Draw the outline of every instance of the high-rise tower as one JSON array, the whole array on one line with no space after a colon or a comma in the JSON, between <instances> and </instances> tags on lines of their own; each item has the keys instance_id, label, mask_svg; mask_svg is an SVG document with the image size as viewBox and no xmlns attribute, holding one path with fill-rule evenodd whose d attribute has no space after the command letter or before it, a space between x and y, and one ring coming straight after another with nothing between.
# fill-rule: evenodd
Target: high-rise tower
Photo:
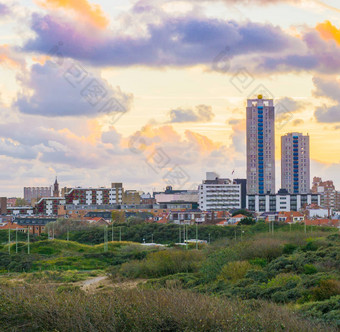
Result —
<instances>
[{"instance_id":1,"label":"high-rise tower","mask_svg":"<svg viewBox=\"0 0 340 332\"><path fill-rule=\"evenodd\" d=\"M289 133L281 137L281 187L285 189L292 194L304 194L310 192L310 144L309 135L305 136L300 133Z\"/></svg>"},{"instance_id":2,"label":"high-rise tower","mask_svg":"<svg viewBox=\"0 0 340 332\"><path fill-rule=\"evenodd\" d=\"M257 99L248 99L247 102L247 184L247 194L263 194L270 193L275 194L275 113L273 101L272 99L263 99L262 95L259 95Z\"/></svg>"}]
</instances>

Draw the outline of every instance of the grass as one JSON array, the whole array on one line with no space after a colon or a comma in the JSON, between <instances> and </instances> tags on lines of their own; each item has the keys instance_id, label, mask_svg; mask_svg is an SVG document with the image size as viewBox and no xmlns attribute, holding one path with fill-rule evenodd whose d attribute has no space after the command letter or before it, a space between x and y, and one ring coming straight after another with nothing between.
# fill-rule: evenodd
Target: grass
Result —
<instances>
[{"instance_id":1,"label":"grass","mask_svg":"<svg viewBox=\"0 0 340 332\"><path fill-rule=\"evenodd\" d=\"M107 332L114 331L252 331L337 331L331 326L302 318L297 314L277 305L260 301L241 301L210 297L210 296L177 289L148 290L130 289L122 290L118 289L105 292L98 292L94 294L85 293L76 287L53 287L33 286L22 288L10 288L5 286L0 289L0 324L5 331L80 331L84 332L89 331Z\"/></svg>"}]
</instances>

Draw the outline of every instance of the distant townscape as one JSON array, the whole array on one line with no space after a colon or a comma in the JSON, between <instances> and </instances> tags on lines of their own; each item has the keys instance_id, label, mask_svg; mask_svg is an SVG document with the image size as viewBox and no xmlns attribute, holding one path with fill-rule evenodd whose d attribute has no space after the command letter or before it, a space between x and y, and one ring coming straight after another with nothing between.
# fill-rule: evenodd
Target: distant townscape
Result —
<instances>
[{"instance_id":1,"label":"distant townscape","mask_svg":"<svg viewBox=\"0 0 340 332\"><path fill-rule=\"evenodd\" d=\"M19 229L39 234L43 232L46 224L59 218L70 218L103 225L114 222L114 212L122 212L125 218L132 216L142 216L146 222L185 224L214 224L222 226L234 225L251 215L255 221L260 219L269 222L302 223L306 225L339 227L340 212L340 193L336 190L332 180L323 181L320 177L314 177L311 185L310 174L310 137L297 132L289 133L281 137L281 187L276 193L275 184L275 112L274 101L260 95L255 99L248 99L246 111L247 172L246 179L234 179L222 178L214 172L208 171L205 178L196 190L176 189L168 185L164 191L150 193L124 188L123 183L111 183L110 187L89 188L77 187L72 188L64 187L60 188L57 177L52 187L23 187L24 198L0 198L1 219L0 229Z\"/></svg>"}]
</instances>

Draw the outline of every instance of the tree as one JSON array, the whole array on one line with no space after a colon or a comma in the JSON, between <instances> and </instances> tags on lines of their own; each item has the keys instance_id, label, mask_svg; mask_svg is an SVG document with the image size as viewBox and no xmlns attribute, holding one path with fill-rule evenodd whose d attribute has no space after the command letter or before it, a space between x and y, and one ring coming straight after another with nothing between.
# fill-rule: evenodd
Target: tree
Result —
<instances>
[{"instance_id":1,"label":"tree","mask_svg":"<svg viewBox=\"0 0 340 332\"><path fill-rule=\"evenodd\" d=\"M125 212L123 211L112 211L112 221L115 222L120 223L124 223L126 221L125 218Z\"/></svg>"},{"instance_id":2,"label":"tree","mask_svg":"<svg viewBox=\"0 0 340 332\"><path fill-rule=\"evenodd\" d=\"M26 206L29 204L22 198L17 198L16 201L15 206L18 207L22 206Z\"/></svg>"},{"instance_id":3,"label":"tree","mask_svg":"<svg viewBox=\"0 0 340 332\"><path fill-rule=\"evenodd\" d=\"M239 223L239 225L253 225L257 222L252 218L248 217L247 218L243 218Z\"/></svg>"},{"instance_id":4,"label":"tree","mask_svg":"<svg viewBox=\"0 0 340 332\"><path fill-rule=\"evenodd\" d=\"M232 217L237 215L240 214L245 215L247 217L253 217L253 214L249 211L245 209L240 209L236 211L232 214Z\"/></svg>"}]
</instances>

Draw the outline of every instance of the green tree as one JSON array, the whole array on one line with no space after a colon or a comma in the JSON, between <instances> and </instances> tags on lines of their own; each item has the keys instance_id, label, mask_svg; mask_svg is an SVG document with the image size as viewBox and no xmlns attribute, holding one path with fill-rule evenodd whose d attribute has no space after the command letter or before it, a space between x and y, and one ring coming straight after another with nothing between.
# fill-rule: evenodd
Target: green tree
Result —
<instances>
[{"instance_id":1,"label":"green tree","mask_svg":"<svg viewBox=\"0 0 340 332\"><path fill-rule=\"evenodd\" d=\"M253 225L257 222L252 218L248 217L247 218L243 218L239 223L239 225Z\"/></svg>"},{"instance_id":2,"label":"green tree","mask_svg":"<svg viewBox=\"0 0 340 332\"><path fill-rule=\"evenodd\" d=\"M125 218L125 212L123 211L112 211L112 220L113 222L122 223L126 221Z\"/></svg>"},{"instance_id":3,"label":"green tree","mask_svg":"<svg viewBox=\"0 0 340 332\"><path fill-rule=\"evenodd\" d=\"M15 206L17 207L30 205L22 198L17 198L16 201Z\"/></svg>"},{"instance_id":4,"label":"green tree","mask_svg":"<svg viewBox=\"0 0 340 332\"><path fill-rule=\"evenodd\" d=\"M253 216L253 214L249 211L245 209L240 209L236 211L231 215L234 216L235 216L239 214L246 215L244 216L248 217L252 218Z\"/></svg>"}]
</instances>

